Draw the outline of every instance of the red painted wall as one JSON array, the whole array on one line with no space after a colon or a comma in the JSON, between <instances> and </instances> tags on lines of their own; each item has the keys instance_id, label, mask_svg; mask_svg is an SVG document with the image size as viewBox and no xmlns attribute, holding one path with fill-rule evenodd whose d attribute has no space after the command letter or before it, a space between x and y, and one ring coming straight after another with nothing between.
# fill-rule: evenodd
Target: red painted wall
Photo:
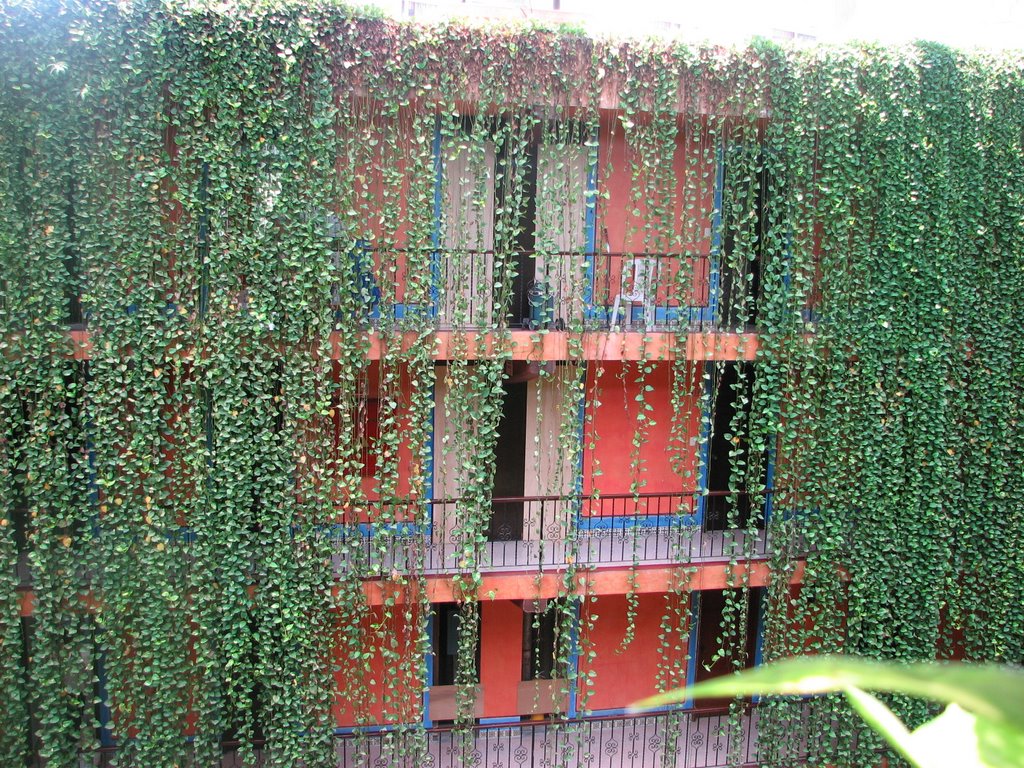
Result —
<instances>
[{"instance_id":1,"label":"red painted wall","mask_svg":"<svg viewBox=\"0 0 1024 768\"><path fill-rule=\"evenodd\" d=\"M604 494L629 494L634 482L644 481L643 493L664 493L694 490L697 485L696 475L702 382L698 372L693 381L675 383L671 363L650 363L590 362L587 375L587 418L584 445L584 493L591 494L595 489ZM681 412L682 423L673 429L672 389L677 386L689 390ZM591 505L591 515L625 514L609 501ZM633 438L639 431L645 440L635 456L632 444ZM640 375L644 365L651 367L651 372ZM662 515L675 510L661 510ZM642 395L643 403L636 399Z\"/></svg>"},{"instance_id":2,"label":"red painted wall","mask_svg":"<svg viewBox=\"0 0 1024 768\"><path fill-rule=\"evenodd\" d=\"M507 600L486 601L481 602L481 680L484 696L484 717L503 717L516 715L518 685L522 674L522 643L523 611L517 603Z\"/></svg>"},{"instance_id":3,"label":"red painted wall","mask_svg":"<svg viewBox=\"0 0 1024 768\"><path fill-rule=\"evenodd\" d=\"M653 157L657 152L636 149L636 131L627 134L615 113L605 113L602 117L600 136L599 189L608 195L598 209L595 267L595 300L610 304L618 291L623 261L619 256L601 256L600 252L621 253L686 253L689 260L662 260L658 296L658 305L706 306L708 298L708 258L710 253L716 163L714 150L706 131L690 132L677 123L671 187L661 186L648 187L646 175L631 168L640 157ZM680 269L690 270L693 290L689 296L673 296L674 277ZM664 206L660 220L652 222L648 199L655 195ZM694 210L701 213L693 220ZM637 165L643 169L642 159Z\"/></svg>"},{"instance_id":4,"label":"red painted wall","mask_svg":"<svg viewBox=\"0 0 1024 768\"><path fill-rule=\"evenodd\" d=\"M387 617L382 606L373 606L359 624L365 641L351 647L341 641L335 648L335 661L339 670L335 675L338 693L333 708L335 724L342 727L364 724L419 722L421 718L422 686L418 673L420 654L417 639L417 619L407 620L402 605L392 610L393 615ZM381 648L387 648L398 660L382 655ZM358 691L364 685L368 695L362 696ZM370 658L362 658L361 653L370 653Z\"/></svg>"},{"instance_id":5,"label":"red painted wall","mask_svg":"<svg viewBox=\"0 0 1024 768\"><path fill-rule=\"evenodd\" d=\"M826 604L819 600L806 607L809 613L801 618L796 616L795 604L799 599L804 588L802 584L790 585L789 591L790 599L786 609L786 615L788 619L787 634L788 647L785 653L792 654L839 653L843 652L843 647L825 647L823 634L834 636L845 636L848 612L848 603L845 594L847 585L843 584L843 596L838 602L830 601ZM835 632L822 631L830 625L835 626Z\"/></svg>"},{"instance_id":6,"label":"red painted wall","mask_svg":"<svg viewBox=\"0 0 1024 768\"><path fill-rule=\"evenodd\" d=\"M635 620L635 635L631 643L620 653L620 649L627 630L627 601L624 595L603 596L586 606L580 633L581 648L580 669L584 676L594 672L588 695L581 694L580 704L591 710L624 709L637 700L656 693L659 666L669 670L670 666L684 670L688 633L688 625L678 626L675 611L669 611L667 599L674 600L685 622L689 615L689 595L670 597L664 594L638 595L639 606ZM666 657L659 654L662 619L669 615L674 626ZM685 678L667 680L671 688L685 683ZM589 632L586 612L597 618ZM597 655L589 658L591 650Z\"/></svg>"}]
</instances>

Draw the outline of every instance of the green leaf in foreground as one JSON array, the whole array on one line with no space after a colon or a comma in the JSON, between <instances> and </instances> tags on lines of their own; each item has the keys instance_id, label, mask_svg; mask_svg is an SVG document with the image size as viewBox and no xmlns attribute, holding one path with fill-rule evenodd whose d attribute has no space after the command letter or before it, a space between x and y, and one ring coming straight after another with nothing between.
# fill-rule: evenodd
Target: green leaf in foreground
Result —
<instances>
[{"instance_id":1,"label":"green leaf in foreground","mask_svg":"<svg viewBox=\"0 0 1024 768\"><path fill-rule=\"evenodd\" d=\"M922 768L1024 768L1024 672L1004 666L951 663L900 664L833 656L795 658L648 698L633 706L639 709L675 704L691 699L759 695L809 695L837 691L844 692L855 710L913 764ZM911 733L884 703L865 691L869 690L886 691L950 704L942 714Z\"/></svg>"},{"instance_id":2,"label":"green leaf in foreground","mask_svg":"<svg viewBox=\"0 0 1024 768\"><path fill-rule=\"evenodd\" d=\"M810 695L844 690L851 686L866 690L887 691L945 703L956 703L966 710L994 722L1009 724L1024 730L1024 671L999 665L937 663L905 664L836 656L816 656L795 658L725 677L713 679L688 688L667 692L636 703L633 708L644 709L678 703L691 699L760 695Z\"/></svg>"}]
</instances>

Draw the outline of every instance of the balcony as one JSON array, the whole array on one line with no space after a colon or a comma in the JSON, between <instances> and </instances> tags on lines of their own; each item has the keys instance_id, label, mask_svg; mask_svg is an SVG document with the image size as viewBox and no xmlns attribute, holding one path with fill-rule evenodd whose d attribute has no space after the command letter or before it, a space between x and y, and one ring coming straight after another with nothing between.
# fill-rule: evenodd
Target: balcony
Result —
<instances>
[{"instance_id":1,"label":"balcony","mask_svg":"<svg viewBox=\"0 0 1024 768\"><path fill-rule=\"evenodd\" d=\"M506 291L495 285L494 252L460 253L409 250L398 254L397 278L384 290L375 275L374 252L359 260L352 276L332 286L328 300L338 322L361 325L369 335L368 358L374 360L383 357L384 337L397 332L405 349L421 342L422 330L432 330L437 334L431 356L440 361L462 355L470 359L500 355L519 360L607 359L612 360L672 360L681 354L692 360L753 359L758 345L757 333L753 325L740 332L718 326L723 298L711 256L645 253L516 253L517 273ZM89 311L85 311L86 322L72 326L68 348L62 352L77 360L89 360L100 328L88 322ZM430 261L430 285L413 295L408 286L408 262ZM254 336L265 335L278 325L273 317L252 325ZM340 358L344 335L335 332L331 340L331 356ZM583 334L581 349L573 351L570 330ZM476 331L455 346L452 337L457 330ZM244 315L249 304L242 290L235 308ZM177 353L189 358L193 350L185 345ZM687 334L685 346L678 345L678 334ZM494 332L500 327L509 329L507 335ZM174 312L174 304L158 309ZM125 311L138 311L134 304Z\"/></svg>"},{"instance_id":2,"label":"balcony","mask_svg":"<svg viewBox=\"0 0 1024 768\"><path fill-rule=\"evenodd\" d=\"M591 496L547 496L496 498L491 501L491 522L482 540L471 539L460 523L464 501L459 499L391 504L386 509L378 502L370 502L370 519L387 519L396 522L339 524L330 529L335 575L355 572L368 579L392 573L439 575L476 569L491 573L531 570L557 572L571 565L599 568L722 562L738 555L750 560L766 559L773 552L768 531L737 528L711 531L700 519L704 498L746 496L739 492L685 493L652 493ZM198 534L191 528L183 527L167 533L167 546L178 549L188 562ZM34 583L29 552L22 549L12 566L20 589L29 591Z\"/></svg>"},{"instance_id":3,"label":"balcony","mask_svg":"<svg viewBox=\"0 0 1024 768\"><path fill-rule=\"evenodd\" d=\"M587 496L547 496L496 498L491 501L491 522L482 539L471 539L460 522L465 501L457 499L382 505L377 501L359 513L374 520L387 519L395 522L337 524L330 531L335 575L355 572L368 579L393 573L441 575L472 570L494 573L529 570L559 572L572 565L590 568L626 568L636 565L702 564L726 561L737 555L750 560L767 559L773 552L771 538L766 530L739 528L712 530L700 519L705 499L730 497L741 501L742 492L652 493ZM189 561L197 535L191 528L183 527L167 534L167 543ZM13 565L20 589L30 590L34 582L28 550L22 550Z\"/></svg>"},{"instance_id":4,"label":"balcony","mask_svg":"<svg viewBox=\"0 0 1024 768\"><path fill-rule=\"evenodd\" d=\"M417 739L417 735L377 734L367 736L364 742L351 738L339 739L339 765L350 766L399 765L398 754L408 754L418 748L421 754L416 764L440 768L462 768L466 766L499 766L510 768L552 766L571 768L660 768L667 766L694 768L724 768L732 751L737 751L743 764L757 762L757 746L753 718L743 717L742 735L728 734L728 715L721 713L679 713L628 717L582 719L556 723L529 723L475 727L466 735L446 729L433 729Z\"/></svg>"},{"instance_id":5,"label":"balcony","mask_svg":"<svg viewBox=\"0 0 1024 768\"><path fill-rule=\"evenodd\" d=\"M420 503L410 502L371 514L371 518L405 521L384 525L340 526L336 529L334 566L338 573L354 571L370 576L394 572L440 574L476 568L490 572L525 570L559 571L572 564L588 567L626 567L636 564L666 564L722 561L739 554L755 559L768 557L771 550L767 532L742 529L708 530L701 523L702 501L710 496L739 497L742 493L706 493L622 494L599 496L541 496L492 499L491 523L484 536L474 537L462 527L464 500L436 500Z\"/></svg>"},{"instance_id":6,"label":"balcony","mask_svg":"<svg viewBox=\"0 0 1024 768\"><path fill-rule=\"evenodd\" d=\"M739 733L729 731L729 716L721 710L672 712L629 717L600 717L553 722L527 722L473 727L467 731L455 731L449 728L382 732L337 737L337 765L347 768L370 768L374 766L429 766L433 768L496 768L668 768L724 768L731 765L757 765L761 759L757 740L758 713L755 706L742 715ZM790 740L786 745L772 744L772 757L791 765L807 764L811 750L828 747L809 740L810 718L806 710L785 726ZM241 764L228 753L221 764L222 768L240 768ZM268 757L257 751L260 764Z\"/></svg>"},{"instance_id":7,"label":"balcony","mask_svg":"<svg viewBox=\"0 0 1024 768\"><path fill-rule=\"evenodd\" d=\"M639 768L720 768L757 765L769 757L760 753L758 739L759 710L753 705L741 716L739 733L729 731L729 716L723 710L693 710L624 717L599 717L551 722L530 722L476 726L462 732L447 728L390 730L358 735L342 734L335 738L338 768L374 768L378 766L397 766L441 768ZM773 722L773 731L787 733L787 744L770 744L771 758L776 764L804 765L816 759L827 760L831 739L819 740L817 732L827 732L828 722L813 723L806 706L788 722ZM113 768L118 751L113 747L101 749L90 762L83 756L82 765ZM234 743L225 743L220 768L243 768ZM271 761L267 750L257 743L255 766L266 765Z\"/></svg>"},{"instance_id":8,"label":"balcony","mask_svg":"<svg viewBox=\"0 0 1024 768\"><path fill-rule=\"evenodd\" d=\"M458 328L492 329L504 323L511 329L562 331L575 328L587 330L677 331L709 326L714 321L711 256L650 253L515 252L506 255L515 274L509 286L501 286L499 260L494 251L431 251L433 273L429 309L406 296L400 275L389 319L430 323L439 330ZM381 292L371 271L364 271L356 283L357 303L366 304L365 317L370 324L381 323ZM362 262L373 262L369 255Z\"/></svg>"}]
</instances>

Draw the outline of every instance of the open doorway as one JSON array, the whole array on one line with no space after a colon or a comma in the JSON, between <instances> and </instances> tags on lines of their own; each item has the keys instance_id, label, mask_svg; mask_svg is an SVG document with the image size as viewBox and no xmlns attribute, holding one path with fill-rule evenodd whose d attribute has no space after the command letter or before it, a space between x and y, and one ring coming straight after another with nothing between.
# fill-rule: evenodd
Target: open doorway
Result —
<instances>
[{"instance_id":1,"label":"open doorway","mask_svg":"<svg viewBox=\"0 0 1024 768\"><path fill-rule=\"evenodd\" d=\"M506 380L503 384L502 412L498 427L498 437L495 448L496 459L492 499L492 514L488 532L488 541L514 541L523 539L524 503L522 499L524 494L526 466L527 381Z\"/></svg>"},{"instance_id":2,"label":"open doorway","mask_svg":"<svg viewBox=\"0 0 1024 768\"><path fill-rule=\"evenodd\" d=\"M712 370L709 382L710 424L707 447L705 473L708 495L703 498L704 530L718 531L730 528L747 528L752 522L759 528L764 528L764 517L761 509L755 507L748 486L752 473L757 473L761 487L767 486L770 451L759 457L756 466L752 466L749 448L750 415L756 375L754 363L737 361L718 365Z\"/></svg>"}]
</instances>

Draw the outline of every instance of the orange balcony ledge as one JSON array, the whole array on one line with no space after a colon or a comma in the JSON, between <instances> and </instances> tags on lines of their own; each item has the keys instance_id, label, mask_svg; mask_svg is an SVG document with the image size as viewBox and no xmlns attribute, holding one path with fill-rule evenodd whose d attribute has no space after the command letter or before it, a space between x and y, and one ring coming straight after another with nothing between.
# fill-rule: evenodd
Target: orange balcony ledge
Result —
<instances>
[{"instance_id":1,"label":"orange balcony ledge","mask_svg":"<svg viewBox=\"0 0 1024 768\"><path fill-rule=\"evenodd\" d=\"M694 332L679 334L672 332L622 332L592 331L571 337L570 332L560 331L541 332L525 330L513 330L502 336L492 333L464 333L460 343L455 332L442 330L435 333L433 355L436 360L452 359L458 354L457 345L464 345L461 354L470 359L505 356L513 360L533 361L594 360L677 360L681 352L688 360L754 360L758 347L757 333ZM373 331L369 337L369 358L376 361L384 357L386 341ZM401 350L407 350L421 341L418 333L406 332L400 340ZM340 350L334 349L331 356L339 356Z\"/></svg>"},{"instance_id":2,"label":"orange balcony ledge","mask_svg":"<svg viewBox=\"0 0 1024 768\"><path fill-rule=\"evenodd\" d=\"M663 593L684 587L692 591L719 590L743 584L752 587L766 586L770 577L770 567L765 561L747 561L731 564L727 562L701 564L686 578L683 570L695 567L690 564L681 564L589 571L576 573L575 582L569 591L578 595L601 595ZM564 573L548 572L539 575L533 572L502 572L483 574L476 596L478 600L554 598L566 594ZM386 601L398 603L417 598L416 583L397 584L389 581L375 580L364 582L363 586L369 605L382 605ZM460 599L458 583L451 575L427 576L424 581L428 600L432 602L452 602ZM790 579L791 584L802 583L806 563L802 560L797 562Z\"/></svg>"},{"instance_id":3,"label":"orange balcony ledge","mask_svg":"<svg viewBox=\"0 0 1024 768\"><path fill-rule=\"evenodd\" d=\"M554 598L570 593L577 595L606 595L664 593L683 588L690 591L719 590L741 586L762 587L767 585L771 575L768 563L761 561L743 561L736 563L709 563L697 565L678 564L577 572L571 586L566 590L565 573L504 572L483 574L475 597L481 601L501 599L518 600ZM425 587L429 602L450 602L465 599L454 576L446 574L398 583L390 580L367 580L362 583L368 605L399 604L418 600L421 585ZM22 617L32 616L35 610L36 596L33 588L18 588L19 612ZM788 583L795 585L803 582L805 562L801 560L796 562ZM95 603L89 595L84 601L87 606Z\"/></svg>"},{"instance_id":4,"label":"orange balcony ledge","mask_svg":"<svg viewBox=\"0 0 1024 768\"><path fill-rule=\"evenodd\" d=\"M463 333L462 352L455 331L443 330L430 334L433 341L432 357L436 360L452 359L460 354L469 359L503 356L513 360L534 361L594 360L669 361L680 359L680 352L687 360L754 360L758 349L758 333L694 332L679 334L672 332L618 332L598 331L586 332L573 338L565 331L540 332L525 330L513 330L504 335L492 333ZM397 345L400 351L407 351L423 341L420 334L410 331L387 340L374 330L368 333L368 359L379 360L385 356L387 347ZM92 357L94 343L89 331L74 330L70 332L70 349L67 355L76 360L87 360ZM331 356L336 359L342 356L342 336L335 332L331 338ZM191 356L191 351L186 348L180 355Z\"/></svg>"}]
</instances>

